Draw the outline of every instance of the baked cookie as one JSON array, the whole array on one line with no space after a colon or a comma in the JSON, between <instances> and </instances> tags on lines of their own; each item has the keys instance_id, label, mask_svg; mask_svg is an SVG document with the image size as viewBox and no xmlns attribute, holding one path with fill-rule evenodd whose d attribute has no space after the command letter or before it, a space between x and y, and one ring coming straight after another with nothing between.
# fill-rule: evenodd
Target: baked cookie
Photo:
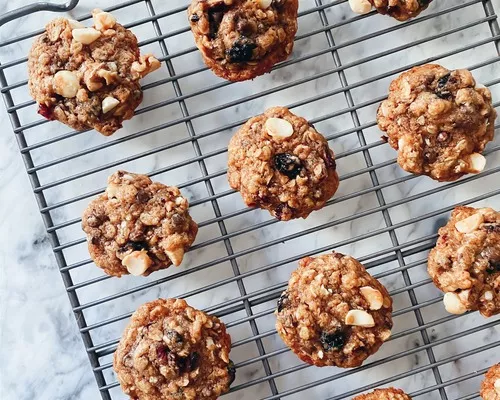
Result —
<instances>
[{"instance_id":1,"label":"baked cookie","mask_svg":"<svg viewBox=\"0 0 500 400\"><path fill-rule=\"evenodd\" d=\"M50 120L57 120L77 130L94 128L107 137L123 126L122 122L133 117L134 111L142 100L142 91L138 80L161 66L160 62L150 54L140 56L137 39L133 33L119 24L111 14L97 9L93 11L94 26L90 28L77 21L60 18L53 20L46 27L46 32L36 39L31 49L28 59L29 89L32 96L39 105L39 114Z\"/></svg>"},{"instance_id":2,"label":"baked cookie","mask_svg":"<svg viewBox=\"0 0 500 400\"><path fill-rule=\"evenodd\" d=\"M428 271L436 286L445 293L444 302L447 311L454 314L461 314L469 310L479 310L483 316L490 317L500 312L500 213L488 208L457 207L452 213L449 223L439 230L439 237L435 248L431 250L428 259Z\"/></svg>"},{"instance_id":3,"label":"baked cookie","mask_svg":"<svg viewBox=\"0 0 500 400\"><path fill-rule=\"evenodd\" d=\"M377 389L370 393L357 396L352 400L411 400L411 397L404 393L402 390L393 388L380 389Z\"/></svg>"},{"instance_id":4,"label":"baked cookie","mask_svg":"<svg viewBox=\"0 0 500 400\"><path fill-rule=\"evenodd\" d=\"M188 10L188 16L196 44L200 51L206 64L216 75L231 81L242 81L251 79L270 71L275 64L288 58L292 51L297 30L298 0L193 0Z\"/></svg>"},{"instance_id":5,"label":"baked cookie","mask_svg":"<svg viewBox=\"0 0 500 400\"><path fill-rule=\"evenodd\" d=\"M432 0L349 0L349 3L353 11L360 14L365 14L371 11L373 6L381 14L386 14L400 21L404 21L417 16L428 7Z\"/></svg>"},{"instance_id":6,"label":"baked cookie","mask_svg":"<svg viewBox=\"0 0 500 400\"><path fill-rule=\"evenodd\" d=\"M230 186L241 193L243 199L248 206L266 209L279 220L288 220L301 217L306 218L312 211L321 209L337 190L339 183L334 155L325 138L314 129L306 120L291 113L288 109L281 107L269 108L264 114L250 119L233 137L229 143L228 178Z\"/></svg>"},{"instance_id":7,"label":"baked cookie","mask_svg":"<svg viewBox=\"0 0 500 400\"><path fill-rule=\"evenodd\" d=\"M398 151L398 163L404 170L416 174L425 174L438 181L454 181L468 173L479 173L485 168L486 159L480 154L484 149L486 144L493 139L496 112L492 105L491 93L487 88L478 86L468 70L456 70L450 71L438 65L429 64L416 67L402 74L390 84L389 98L381 104L378 110L377 118L380 129L387 132L389 144Z\"/></svg>"},{"instance_id":8,"label":"baked cookie","mask_svg":"<svg viewBox=\"0 0 500 400\"><path fill-rule=\"evenodd\" d=\"M123 391L133 400L209 400L216 399L228 390L235 377L235 369L229 358L231 339L224 324L217 318L190 307L183 299L159 299L143 305L133 314L115 353L113 366Z\"/></svg>"},{"instance_id":9,"label":"baked cookie","mask_svg":"<svg viewBox=\"0 0 500 400\"><path fill-rule=\"evenodd\" d=\"M152 272L169 267L172 263L177 266L182 262L184 254L194 241L198 230L197 224L192 220L188 212L188 200L183 197L178 188L151 181L148 176L119 171L109 177L106 192L90 203L82 216L82 226L87 236L89 252L94 261L106 274L116 276L127 274L147 276Z\"/></svg>"},{"instance_id":10,"label":"baked cookie","mask_svg":"<svg viewBox=\"0 0 500 400\"><path fill-rule=\"evenodd\" d=\"M489 369L486 374L484 379L481 384L480 394L483 400L500 400L500 364L496 364Z\"/></svg>"},{"instance_id":11,"label":"baked cookie","mask_svg":"<svg viewBox=\"0 0 500 400\"><path fill-rule=\"evenodd\" d=\"M355 258L336 253L315 257L306 257L299 262L299 268L292 273L287 289L278 300L276 328L283 340L302 361L317 366L333 366L348 368L360 366L366 358L375 353L390 336L392 327L392 300L384 286L369 274Z\"/></svg>"}]
</instances>

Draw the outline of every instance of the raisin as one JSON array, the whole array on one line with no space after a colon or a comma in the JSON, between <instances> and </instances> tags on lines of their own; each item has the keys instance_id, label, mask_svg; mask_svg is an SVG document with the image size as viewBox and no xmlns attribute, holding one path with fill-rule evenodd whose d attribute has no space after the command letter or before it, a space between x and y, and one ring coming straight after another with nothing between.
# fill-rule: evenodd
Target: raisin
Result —
<instances>
[{"instance_id":1,"label":"raisin","mask_svg":"<svg viewBox=\"0 0 500 400\"><path fill-rule=\"evenodd\" d=\"M168 330L170 331L167 331L166 335L165 335L168 340L172 343L181 343L183 342L183 338L177 331L173 330Z\"/></svg>"},{"instance_id":2,"label":"raisin","mask_svg":"<svg viewBox=\"0 0 500 400\"><path fill-rule=\"evenodd\" d=\"M51 121L55 119L53 113L53 108L51 107L49 107L43 104L39 104L38 111L37 110L38 114L39 114L48 120Z\"/></svg>"},{"instance_id":3,"label":"raisin","mask_svg":"<svg viewBox=\"0 0 500 400\"><path fill-rule=\"evenodd\" d=\"M274 166L278 171L286 176L291 179L295 179L300 173L302 169L302 166L299 158L295 156L288 153L282 153L274 155Z\"/></svg>"},{"instance_id":4,"label":"raisin","mask_svg":"<svg viewBox=\"0 0 500 400\"><path fill-rule=\"evenodd\" d=\"M320 338L321 343L322 343L324 350L329 351L333 349L341 349L345 344L346 340L345 333L341 330L337 329L336 331L332 332L322 332Z\"/></svg>"},{"instance_id":5,"label":"raisin","mask_svg":"<svg viewBox=\"0 0 500 400\"><path fill-rule=\"evenodd\" d=\"M162 345L158 347L157 347L156 351L157 355L157 359L160 364L168 364L169 360L169 356L170 352L169 348L166 346L162 346Z\"/></svg>"},{"instance_id":6,"label":"raisin","mask_svg":"<svg viewBox=\"0 0 500 400\"><path fill-rule=\"evenodd\" d=\"M150 195L145 191L140 189L136 195L136 199L137 199L139 203L143 203L143 204L147 203L150 199Z\"/></svg>"},{"instance_id":7,"label":"raisin","mask_svg":"<svg viewBox=\"0 0 500 400\"><path fill-rule=\"evenodd\" d=\"M211 39L215 39L217 36L220 25L224 16L224 12L225 8L224 5L219 5L208 10L209 30L209 35Z\"/></svg>"},{"instance_id":8,"label":"raisin","mask_svg":"<svg viewBox=\"0 0 500 400\"><path fill-rule=\"evenodd\" d=\"M287 303L289 302L288 292L286 291L284 292L283 292L277 302L277 311L280 312L285 308L287 307Z\"/></svg>"},{"instance_id":9,"label":"raisin","mask_svg":"<svg viewBox=\"0 0 500 400\"><path fill-rule=\"evenodd\" d=\"M197 22L201 19L200 18L197 14L192 14L190 18L190 21L193 22Z\"/></svg>"},{"instance_id":10,"label":"raisin","mask_svg":"<svg viewBox=\"0 0 500 400\"><path fill-rule=\"evenodd\" d=\"M488 267L486 268L486 272L490 274L500 272L500 261L495 262L491 261L490 260Z\"/></svg>"},{"instance_id":11,"label":"raisin","mask_svg":"<svg viewBox=\"0 0 500 400\"><path fill-rule=\"evenodd\" d=\"M422 7L428 6L432 0L418 0L419 5Z\"/></svg>"},{"instance_id":12,"label":"raisin","mask_svg":"<svg viewBox=\"0 0 500 400\"><path fill-rule=\"evenodd\" d=\"M124 254L128 252L129 251L136 251L147 250L148 246L146 242L139 241L133 242L135 241L129 241L123 246L117 250L117 253Z\"/></svg>"},{"instance_id":13,"label":"raisin","mask_svg":"<svg viewBox=\"0 0 500 400\"><path fill-rule=\"evenodd\" d=\"M332 152L329 150L327 150L325 154L325 163L328 169L329 168L335 170L336 170L337 165L333 155L332 156Z\"/></svg>"},{"instance_id":14,"label":"raisin","mask_svg":"<svg viewBox=\"0 0 500 400\"><path fill-rule=\"evenodd\" d=\"M436 95L441 98L443 99L447 99L451 96L451 92L447 89L447 83L448 85L450 79L451 73L449 73L439 79L437 83Z\"/></svg>"},{"instance_id":15,"label":"raisin","mask_svg":"<svg viewBox=\"0 0 500 400\"><path fill-rule=\"evenodd\" d=\"M190 372L194 370L198 367L199 361L199 354L196 352L192 352L189 356L185 357L176 357L176 365L181 373Z\"/></svg>"},{"instance_id":16,"label":"raisin","mask_svg":"<svg viewBox=\"0 0 500 400\"><path fill-rule=\"evenodd\" d=\"M253 41L247 38L242 36L234 42L232 47L226 51L229 61L233 63L250 61L253 55L253 51L257 46Z\"/></svg>"},{"instance_id":17,"label":"raisin","mask_svg":"<svg viewBox=\"0 0 500 400\"><path fill-rule=\"evenodd\" d=\"M293 217L293 209L286 204L285 203L281 203L275 208L274 213L275 218L279 220L283 220L284 216L284 214L291 214Z\"/></svg>"},{"instance_id":18,"label":"raisin","mask_svg":"<svg viewBox=\"0 0 500 400\"><path fill-rule=\"evenodd\" d=\"M229 386L233 383L236 377L236 369L234 364L232 360L229 360L229 365L228 363L227 369L230 379L228 385Z\"/></svg>"}]
</instances>

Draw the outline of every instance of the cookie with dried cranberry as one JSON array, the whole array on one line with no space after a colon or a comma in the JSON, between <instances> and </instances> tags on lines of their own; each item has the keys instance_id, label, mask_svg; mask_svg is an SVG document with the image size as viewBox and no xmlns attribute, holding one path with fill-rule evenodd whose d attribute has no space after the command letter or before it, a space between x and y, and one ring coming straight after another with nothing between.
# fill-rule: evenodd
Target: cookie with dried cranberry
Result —
<instances>
[{"instance_id":1,"label":"cookie with dried cranberry","mask_svg":"<svg viewBox=\"0 0 500 400\"><path fill-rule=\"evenodd\" d=\"M321 209L338 188L339 183L334 154L325 138L303 118L296 116L287 109L282 107L269 108L264 114L250 119L233 137L229 143L228 178L230 186L241 193L243 199L248 206L266 209L276 218L284 221L296 218L306 218L312 211Z\"/></svg>"},{"instance_id":2,"label":"cookie with dried cranberry","mask_svg":"<svg viewBox=\"0 0 500 400\"><path fill-rule=\"evenodd\" d=\"M370 393L357 396L352 399L354 400L411 400L411 397L399 389L397 389L390 387L392 388L381 389L377 389Z\"/></svg>"},{"instance_id":3,"label":"cookie with dried cranberry","mask_svg":"<svg viewBox=\"0 0 500 400\"><path fill-rule=\"evenodd\" d=\"M481 384L480 394L483 400L500 400L500 364L496 364L489 369L486 374L484 379Z\"/></svg>"},{"instance_id":4,"label":"cookie with dried cranberry","mask_svg":"<svg viewBox=\"0 0 500 400\"><path fill-rule=\"evenodd\" d=\"M372 7L375 7L380 14L388 15L400 21L404 21L417 16L428 7L432 0L349 0L349 3L353 11L360 14L365 14L371 11Z\"/></svg>"},{"instance_id":5,"label":"cookie with dried cranberry","mask_svg":"<svg viewBox=\"0 0 500 400\"><path fill-rule=\"evenodd\" d=\"M214 400L227 391L235 376L235 369L229 358L231 339L224 324L217 318L191 307L183 299L159 299L143 305L133 314L115 353L113 366L123 391L132 399L145 400Z\"/></svg>"},{"instance_id":6,"label":"cookie with dried cranberry","mask_svg":"<svg viewBox=\"0 0 500 400\"><path fill-rule=\"evenodd\" d=\"M191 218L188 211L188 200L182 196L178 188L151 181L148 176L119 171L108 177L108 185L104 194L91 202L83 214L82 226L87 236L89 252L96 265L103 269L106 274L119 277L125 274L131 274L137 276L146 276L155 271L167 268L173 264L177 266L181 264L184 254L194 241L198 230L197 224Z\"/></svg>"},{"instance_id":7,"label":"cookie with dried cranberry","mask_svg":"<svg viewBox=\"0 0 500 400\"><path fill-rule=\"evenodd\" d=\"M486 318L500 313L500 213L490 208L457 207L452 212L450 221L443 227L439 229L439 236L435 248L431 250L428 259L428 271L436 286L445 293L443 301L447 311L454 314L461 314L467 311L478 310Z\"/></svg>"},{"instance_id":8,"label":"cookie with dried cranberry","mask_svg":"<svg viewBox=\"0 0 500 400\"><path fill-rule=\"evenodd\" d=\"M122 122L133 117L134 111L141 102L143 97L139 80L147 74L160 67L160 62L150 54L141 56L137 40L134 34L119 24L111 14L97 9L93 11L94 27L88 27L77 21L61 18L51 21L46 27L46 32L36 39L31 49L28 59L29 89L32 96L39 105L39 114L50 120L57 120L77 130L95 129L104 135L109 136L122 127Z\"/></svg>"},{"instance_id":9,"label":"cookie with dried cranberry","mask_svg":"<svg viewBox=\"0 0 500 400\"><path fill-rule=\"evenodd\" d=\"M375 353L390 336L392 327L392 299L383 285L366 271L363 265L354 258L337 253L315 257L306 257L299 262L299 268L292 273L287 289L278 300L276 329L285 343L302 361L315 366L333 366L348 368L360 366L366 358Z\"/></svg>"},{"instance_id":10,"label":"cookie with dried cranberry","mask_svg":"<svg viewBox=\"0 0 500 400\"><path fill-rule=\"evenodd\" d=\"M493 139L496 112L492 105L491 93L487 88L477 85L471 73L464 69L451 71L438 65L430 64L416 67L402 74L391 83L388 98L379 107L377 117L379 128L387 133L389 144L398 151L398 163L405 171L420 175L427 175L438 181L453 181L469 173L479 173L485 168L486 160L481 154L487 143Z\"/></svg>"},{"instance_id":11,"label":"cookie with dried cranberry","mask_svg":"<svg viewBox=\"0 0 500 400\"><path fill-rule=\"evenodd\" d=\"M216 75L231 81L242 81L251 79L270 71L275 64L288 58L292 51L297 28L298 0L193 0L187 12L196 44L199 49L206 64Z\"/></svg>"}]
</instances>

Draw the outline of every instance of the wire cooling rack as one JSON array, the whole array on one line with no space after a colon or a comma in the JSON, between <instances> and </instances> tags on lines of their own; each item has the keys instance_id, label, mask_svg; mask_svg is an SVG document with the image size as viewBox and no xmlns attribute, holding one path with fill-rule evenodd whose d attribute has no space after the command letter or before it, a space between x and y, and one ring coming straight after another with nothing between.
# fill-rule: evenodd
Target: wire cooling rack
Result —
<instances>
[{"instance_id":1,"label":"wire cooling rack","mask_svg":"<svg viewBox=\"0 0 500 400\"><path fill-rule=\"evenodd\" d=\"M500 139L487 147L488 168L481 174L443 185L403 173L395 163L395 154L381 139L374 120L377 105L384 99L391 79L404 70L424 62L438 61L449 67L467 67L493 92L496 108L500 100L499 55L500 32L494 7L500 6L497 0L437 0L419 18L402 24L374 13L364 16L353 16L346 1L301 0L298 34L293 58L276 67L273 73L250 82L234 84L217 79L202 64L186 23L186 1L130 0L107 8L138 35L143 51L153 51L165 66L144 83L145 99L135 118L113 137L105 138L93 132L73 132L62 125L41 120L27 92L26 54L37 31L23 23L23 16L46 7L42 2L9 15L0 21L19 19L1 27L0 86L5 103L102 398L124 399L112 370L112 354L129 316L141 303L160 297L184 297L192 304L224 319L233 338L232 356L237 368L237 378L227 399L295 399L314 398L343 399L373 388L392 385L402 387L414 397L429 399L477 399L482 373L498 359L500 341L499 318L484 319L477 312L459 316L444 313L440 294L425 273L427 252L435 242L437 228L443 224L455 204L490 205L500 209ZM299 362L278 338L274 328L274 305L298 259L334 249L357 256L389 289L395 301L393 337L359 369L313 368ZM227 143L233 131L249 117L279 103L308 118L326 135L337 155L342 188L324 209L302 221L276 222L265 212L245 208L238 194L228 188L225 175ZM104 190L106 176L119 168L148 173L163 182L178 185L191 200L191 213L200 226L200 234L182 267L156 273L147 278L109 278L91 264L80 225L80 214L90 199ZM89 10L103 2L81 1L75 15L84 21L90 18ZM79 1L71 1L52 10L72 9ZM54 16L41 13L40 26Z\"/></svg>"}]
</instances>

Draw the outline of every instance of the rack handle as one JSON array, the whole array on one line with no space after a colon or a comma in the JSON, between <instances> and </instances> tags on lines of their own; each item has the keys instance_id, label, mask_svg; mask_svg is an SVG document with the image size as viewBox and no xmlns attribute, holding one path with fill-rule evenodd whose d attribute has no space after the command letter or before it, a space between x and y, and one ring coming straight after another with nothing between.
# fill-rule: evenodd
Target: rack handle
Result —
<instances>
[{"instance_id":1,"label":"rack handle","mask_svg":"<svg viewBox=\"0 0 500 400\"><path fill-rule=\"evenodd\" d=\"M56 4L48 2L44 2L34 3L6 13L0 16L0 26L1 26L10 21L20 18L29 14L41 11L62 12L72 10L78 4L79 0L69 0L63 4Z\"/></svg>"}]
</instances>

